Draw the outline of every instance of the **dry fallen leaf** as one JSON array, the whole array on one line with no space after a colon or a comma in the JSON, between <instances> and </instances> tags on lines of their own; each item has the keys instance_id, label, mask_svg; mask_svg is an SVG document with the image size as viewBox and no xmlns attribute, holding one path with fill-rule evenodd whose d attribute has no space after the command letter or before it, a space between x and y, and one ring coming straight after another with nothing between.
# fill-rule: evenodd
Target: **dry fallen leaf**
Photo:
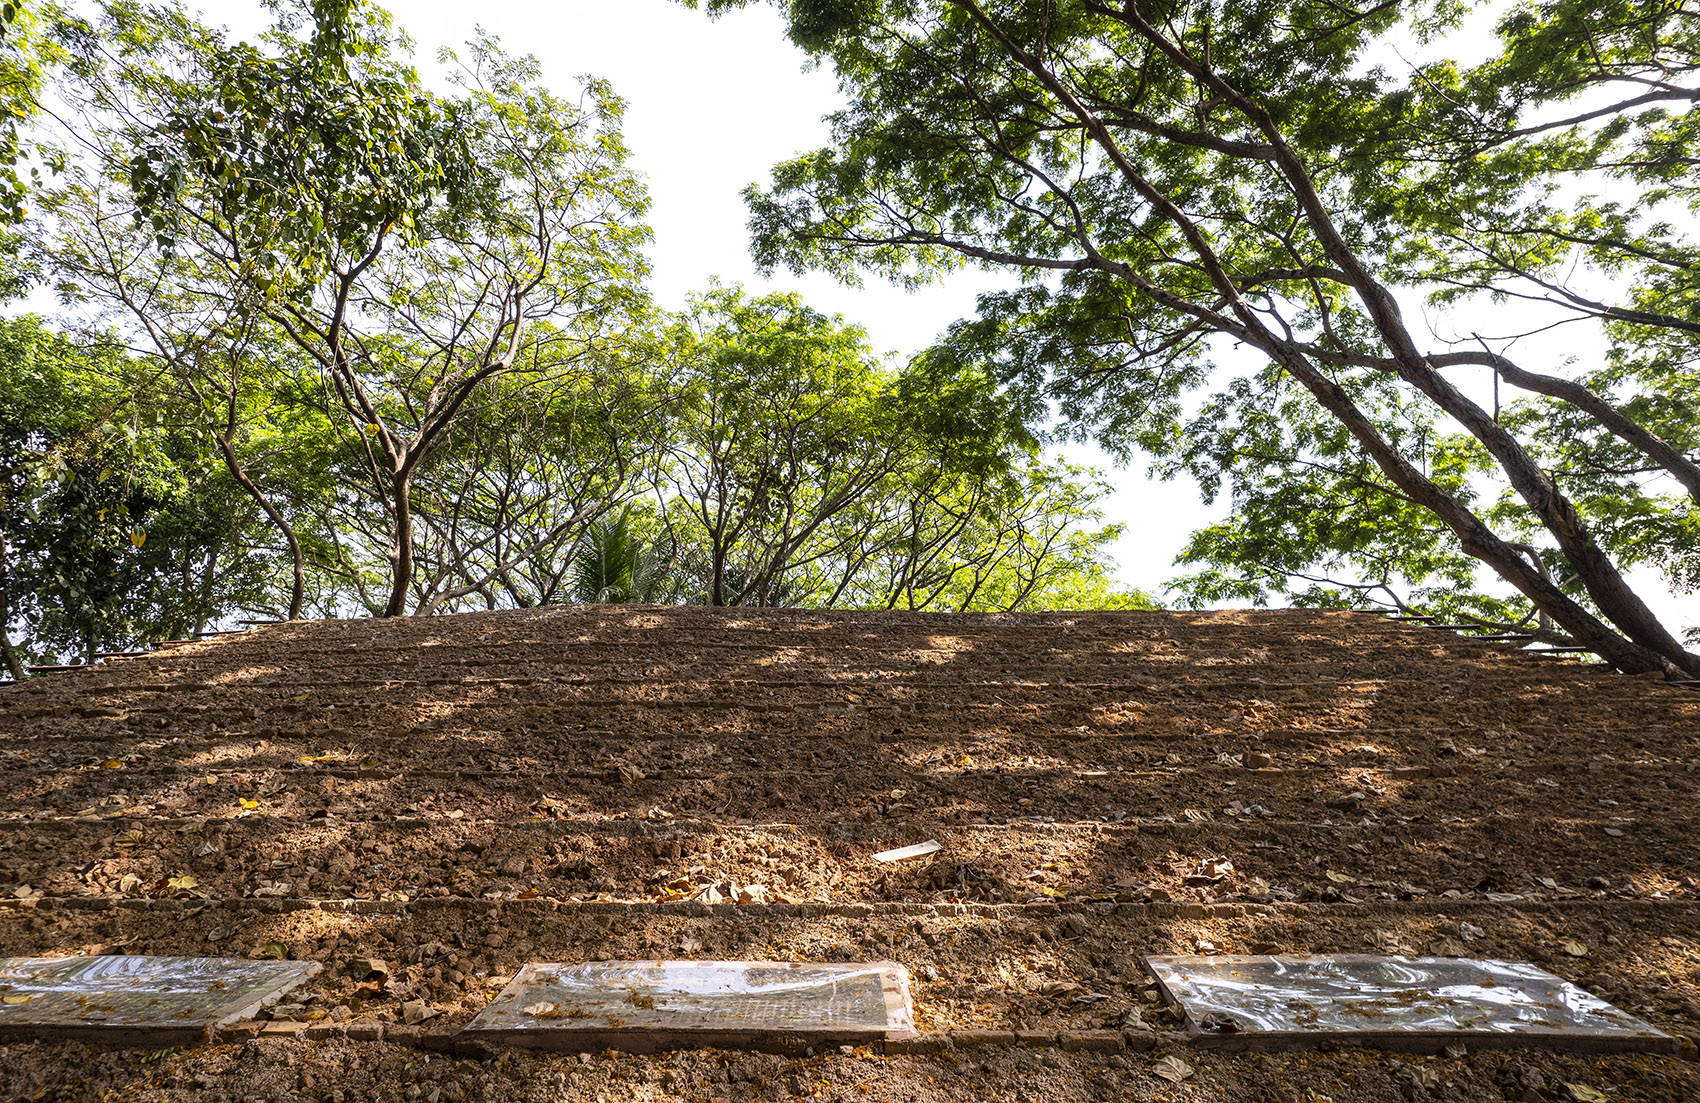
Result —
<instances>
[{"instance_id":1,"label":"dry fallen leaf","mask_svg":"<svg viewBox=\"0 0 1700 1103\"><path fill-rule=\"evenodd\" d=\"M17 1005L29 1002L33 999L33 994L10 994L0 998L0 1002L12 1005Z\"/></svg>"},{"instance_id":2,"label":"dry fallen leaf","mask_svg":"<svg viewBox=\"0 0 1700 1103\"><path fill-rule=\"evenodd\" d=\"M415 1000L404 1003L401 1008L404 1020L409 1025L416 1025L436 1016L440 1013L423 1002Z\"/></svg>"},{"instance_id":3,"label":"dry fallen leaf","mask_svg":"<svg viewBox=\"0 0 1700 1103\"><path fill-rule=\"evenodd\" d=\"M1568 940L1561 944L1561 948L1565 954L1574 957L1583 957L1587 956L1589 951L1586 946L1574 940Z\"/></svg>"},{"instance_id":4,"label":"dry fallen leaf","mask_svg":"<svg viewBox=\"0 0 1700 1103\"><path fill-rule=\"evenodd\" d=\"M1192 884L1217 882L1231 877L1234 872L1234 866L1226 856L1201 859L1196 868L1185 877L1187 883Z\"/></svg>"},{"instance_id":5,"label":"dry fallen leaf","mask_svg":"<svg viewBox=\"0 0 1700 1103\"><path fill-rule=\"evenodd\" d=\"M1161 1059L1154 1064L1151 1071L1154 1075L1171 1082L1178 1083L1190 1077L1194 1071L1193 1067L1171 1054Z\"/></svg>"},{"instance_id":6,"label":"dry fallen leaf","mask_svg":"<svg viewBox=\"0 0 1700 1103\"><path fill-rule=\"evenodd\" d=\"M1565 1081L1565 1087L1573 1103L1609 1103L1609 1096L1601 1090L1585 1085Z\"/></svg>"}]
</instances>

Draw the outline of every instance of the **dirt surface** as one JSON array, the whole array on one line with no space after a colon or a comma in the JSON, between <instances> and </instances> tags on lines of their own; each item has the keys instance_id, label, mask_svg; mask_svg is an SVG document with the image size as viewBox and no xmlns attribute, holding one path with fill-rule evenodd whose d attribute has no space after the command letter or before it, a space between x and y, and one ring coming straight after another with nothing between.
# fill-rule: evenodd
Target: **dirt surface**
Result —
<instances>
[{"instance_id":1,"label":"dirt surface","mask_svg":"<svg viewBox=\"0 0 1700 1103\"><path fill-rule=\"evenodd\" d=\"M1296 1055L1201 1056L1179 1040L1138 962L1142 953L1376 952L1453 954L1532 961L1679 1035L1700 1034L1700 857L1694 849L1700 694L1363 614L1310 612L963 615L573 608L432 618L278 625L0 689L0 955L110 952L315 958L327 969L272 1014L321 1025L405 1024L407 1006L438 1031L461 1025L525 962L657 957L899 961L909 968L922 1031L1019 1031L1024 1043L912 1054L450 1057L380 1040L273 1038L155 1054L53 1043L0 1046L0 1099L739 1099L1391 1101L1395 1099L1584 1100L1589 1087L1614 1100L1700 1100L1700 1065L1678 1057L1575 1057L1487 1052L1421 1059L1356 1050ZM1057 1035L1131 1027L1150 1049L1089 1054L1061 1048ZM944 845L935 856L884 866L872 853L933 838ZM1177 1085L1152 1071L1171 1054L1197 1070Z\"/></svg>"}]
</instances>

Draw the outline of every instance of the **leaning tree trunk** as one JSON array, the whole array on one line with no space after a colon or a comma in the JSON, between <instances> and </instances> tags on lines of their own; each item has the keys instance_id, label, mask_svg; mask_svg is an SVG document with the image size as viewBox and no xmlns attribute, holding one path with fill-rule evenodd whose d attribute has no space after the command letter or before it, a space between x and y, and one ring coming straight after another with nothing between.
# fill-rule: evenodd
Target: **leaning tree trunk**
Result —
<instances>
[{"instance_id":1,"label":"leaning tree trunk","mask_svg":"<svg viewBox=\"0 0 1700 1103\"><path fill-rule=\"evenodd\" d=\"M288 543L292 566L292 584L287 621L299 620L304 597L304 553L296 531L285 515L275 507L266 494L249 478L237 457L231 439L220 433L218 438L228 471L253 499L268 519L280 532Z\"/></svg>"}]
</instances>

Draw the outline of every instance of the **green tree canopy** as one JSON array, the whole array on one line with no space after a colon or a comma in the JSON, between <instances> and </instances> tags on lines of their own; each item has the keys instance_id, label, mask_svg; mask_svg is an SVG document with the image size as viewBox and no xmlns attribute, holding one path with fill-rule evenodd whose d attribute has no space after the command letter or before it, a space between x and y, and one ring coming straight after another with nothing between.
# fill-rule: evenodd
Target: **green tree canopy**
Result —
<instances>
[{"instance_id":1,"label":"green tree canopy","mask_svg":"<svg viewBox=\"0 0 1700 1103\"><path fill-rule=\"evenodd\" d=\"M776 167L771 187L749 192L757 257L762 263L922 281L963 263L1022 273L1020 288L982 297L979 316L952 329L955 354L992 365L1038 415L1052 403L1073 431L1153 454L1236 494L1238 529L1196 539L1189 554L1220 571L1221 592L1257 592L1259 575L1286 590L1317 562L1357 573L1366 601L1385 569L1390 581L1442 589L1469 576L1460 554L1487 566L1519 594L1499 615L1542 615L1622 669L1700 671L1700 665L1624 579L1624 563L1651 558L1679 569L1694 556L1690 304L1693 242L1668 215L1690 211L1696 28L1679 5L1520 4L1499 23L1501 53L1475 69L1441 61L1394 67L1397 45L1442 34L1472 5L1452 2L1358 5L1319 0L842 0L787 0L793 41L836 68L849 105L832 117L833 145ZM1435 341L1406 316L1416 294L1445 305L1461 293L1530 297L1606 332L1614 353L1598 370L1527 369L1494 348ZM1256 351L1267 363L1192 416L1193 392L1213 384L1224 340ZM1483 368L1528 396L1509 413L1488 409L1452 376ZM1646 201L1612 205L1588 189L1603 179L1635 182ZM1566 285L1578 265L1608 279L1591 295ZM1666 475L1689 492L1673 498L1645 478ZM1660 548L1649 548L1642 521L1657 513ZM1358 502L1338 524L1322 516L1344 499ZM712 13L743 0L705 0Z\"/></svg>"}]
</instances>

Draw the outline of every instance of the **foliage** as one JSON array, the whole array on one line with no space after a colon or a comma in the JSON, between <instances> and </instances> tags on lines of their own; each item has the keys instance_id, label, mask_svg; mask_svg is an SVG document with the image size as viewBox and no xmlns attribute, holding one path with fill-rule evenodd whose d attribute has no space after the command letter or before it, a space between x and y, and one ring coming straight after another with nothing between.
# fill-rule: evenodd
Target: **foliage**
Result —
<instances>
[{"instance_id":1,"label":"foliage","mask_svg":"<svg viewBox=\"0 0 1700 1103\"><path fill-rule=\"evenodd\" d=\"M0 326L0 537L5 543L0 586L7 629L23 628L30 658L88 657L99 650L184 635L243 606L273 582L262 561L245 555L253 521L236 493L176 420L182 412L152 398L150 368L107 344L82 344L44 329L35 318L22 318Z\"/></svg>"},{"instance_id":2,"label":"foliage","mask_svg":"<svg viewBox=\"0 0 1700 1103\"><path fill-rule=\"evenodd\" d=\"M99 152L50 197L52 264L69 276L68 295L99 295L162 357L176 364L220 356L257 326L289 345L318 373L319 399L343 455L357 461L339 508L357 521L356 547L335 549L363 602L391 616L405 612L414 596L415 477L457 424L524 387L549 385L551 369L575 364L623 316L641 305L644 194L618 135L622 105L606 85L592 80L575 103L540 86L534 60L508 56L488 37L474 40L450 98L432 95L402 58L403 44L380 9L358 2L278 5L278 25L257 44L229 44L176 7L139 7L113 0L95 23L64 22L58 32L72 59L67 71L83 140ZM387 566L388 584L366 594L364 562L376 544ZM383 519L353 518L362 497ZM288 536L282 510L267 511Z\"/></svg>"},{"instance_id":3,"label":"foliage","mask_svg":"<svg viewBox=\"0 0 1700 1103\"><path fill-rule=\"evenodd\" d=\"M654 309L643 289L646 197L620 137L622 102L597 80L568 100L541 86L535 62L477 37L443 95L424 86L387 14L362 0L277 0L273 27L252 42L233 42L177 5L113 1L6 26L4 49L51 61L53 114L32 134L58 173L35 183L28 261L50 276L70 317L57 331L29 318L0 329L0 650L15 677L28 662L183 636L232 617L425 613L582 600L931 608L1144 607L1145 597L1113 590L1103 554L1120 529L1101 524L1097 474L1041 461L1019 408L979 363L940 350L897 369L871 354L862 330L786 294L755 297L715 284L675 315ZM34 96L36 69L12 91Z\"/></svg>"},{"instance_id":4,"label":"foliage","mask_svg":"<svg viewBox=\"0 0 1700 1103\"><path fill-rule=\"evenodd\" d=\"M1656 560L1680 578L1691 561L1700 469L1691 458L1688 288L1693 250L1670 212L1692 203L1689 115L1695 101L1693 21L1675 5L1552 3L1517 6L1500 23L1502 53L1473 70L1443 60L1395 70L1378 63L1401 37L1425 40L1455 25L1466 4L1346 5L1318 0L1109 4L1100 0L872 0L822 5L785 2L794 42L835 67L849 104L833 117L833 145L775 167L771 188L749 191L756 255L763 263L921 282L964 263L1019 271L1022 286L982 297L978 317L952 327L946 346L1014 388L1029 419L1056 410L1068 431L1197 475L1234 495L1236 518L1194 538L1186 555L1206 570L1184 585L1193 597L1445 603L1448 590L1494 624L1542 615L1625 670L1700 668L1623 579L1624 564ZM1413 331L1400 298L1427 293L1443 309L1463 295L1533 298L1615 341L1611 372L1532 371L1473 338L1439 346ZM1460 368L1488 371L1530 398L1490 412L1447 376ZM1642 184L1646 202L1615 205L1586 190L1602 178ZM1467 555L1517 591L1509 602L1478 590ZM1645 291L1585 291L1568 283L1583 269ZM1230 369L1218 359L1231 342L1252 350L1270 366ZM1557 110L1581 96L1616 96L1599 110ZM1674 478L1689 495L1665 495L1648 474ZM742 0L707 0L711 14Z\"/></svg>"}]
</instances>

